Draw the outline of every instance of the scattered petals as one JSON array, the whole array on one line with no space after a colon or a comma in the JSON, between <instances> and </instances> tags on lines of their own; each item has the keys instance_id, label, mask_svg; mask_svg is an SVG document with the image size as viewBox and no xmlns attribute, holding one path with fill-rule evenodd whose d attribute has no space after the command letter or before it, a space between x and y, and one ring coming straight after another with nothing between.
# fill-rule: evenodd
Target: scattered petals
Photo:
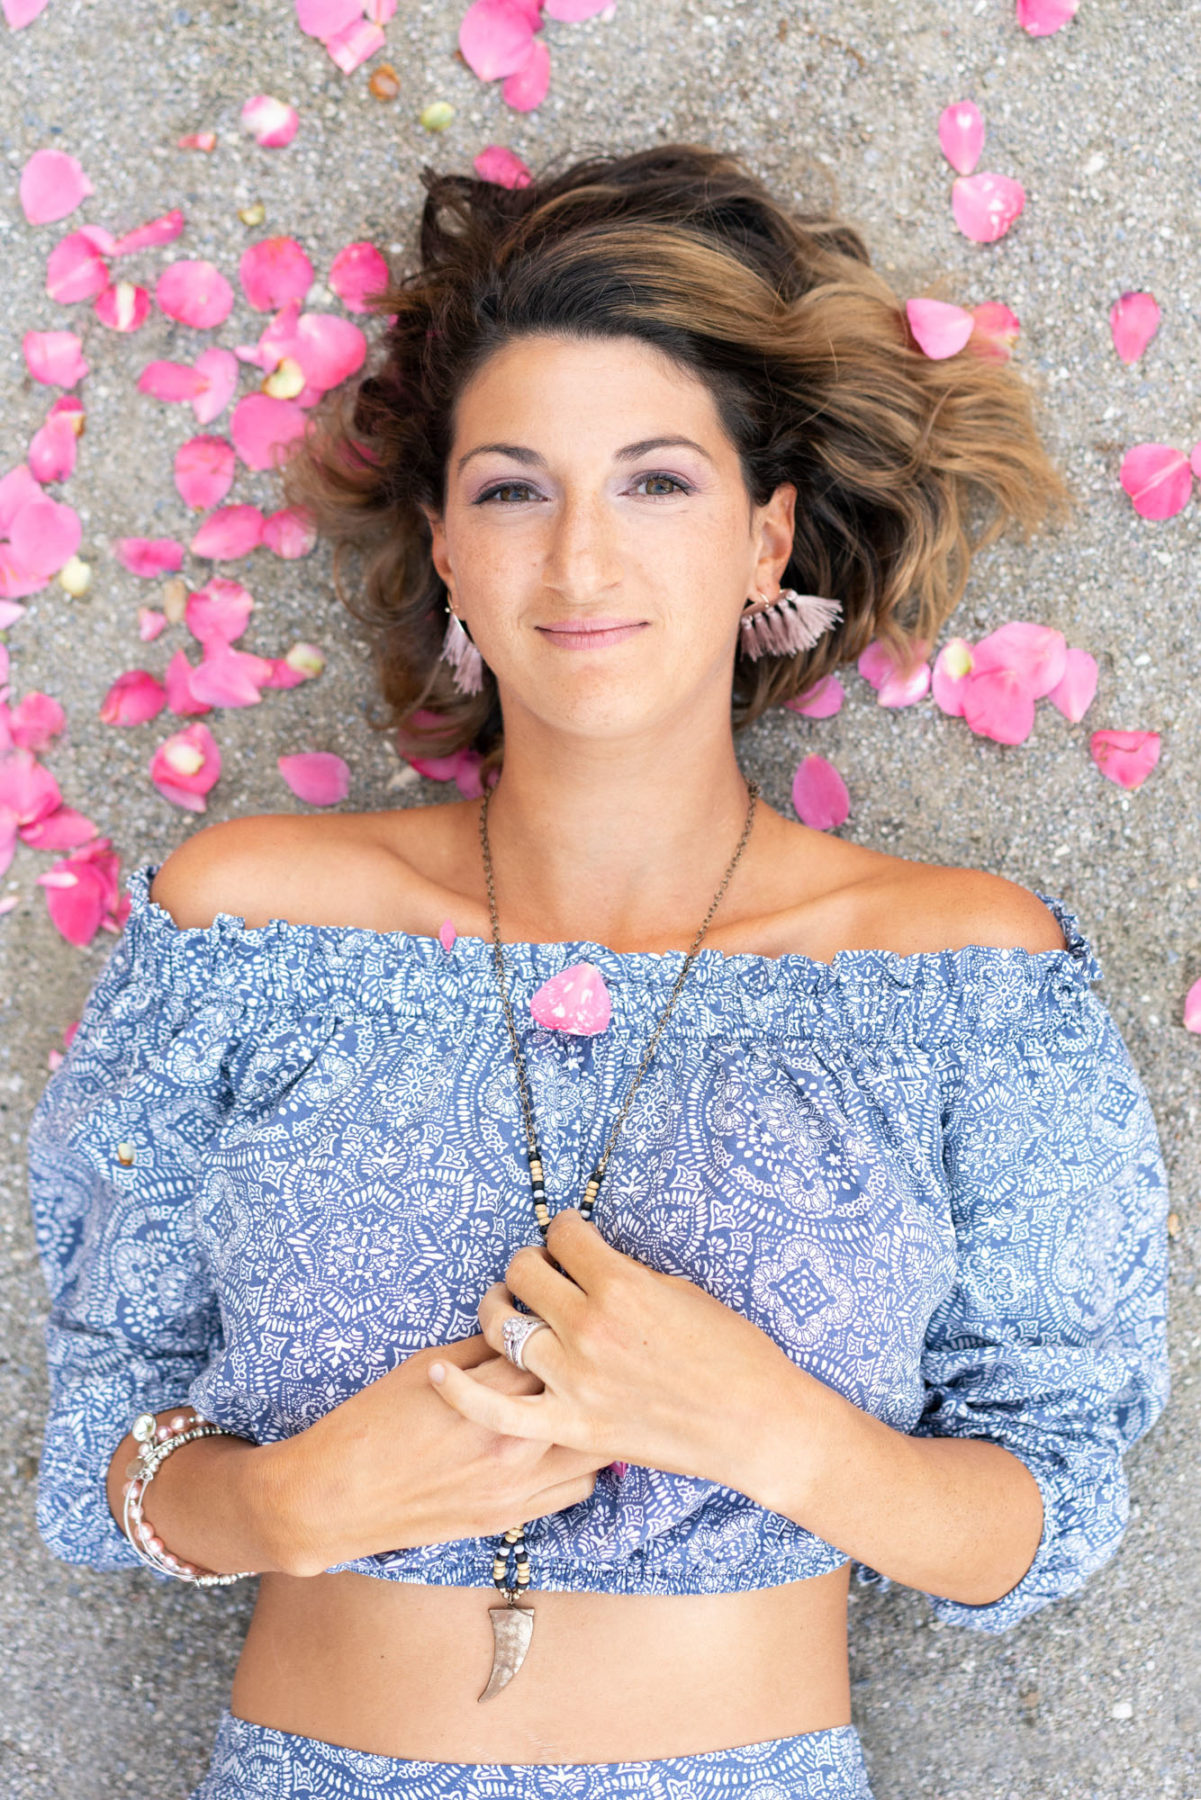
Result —
<instances>
[{"instance_id":1,"label":"scattered petals","mask_svg":"<svg viewBox=\"0 0 1201 1800\"><path fill-rule=\"evenodd\" d=\"M33 751L15 746L0 762L0 809L6 809L15 815L17 826L21 831L52 813L62 804L62 796L55 778L37 760Z\"/></svg>"},{"instance_id":2,"label":"scattered petals","mask_svg":"<svg viewBox=\"0 0 1201 1800\"><path fill-rule=\"evenodd\" d=\"M829 830L841 825L849 815L849 793L842 777L829 761L815 753L804 757L796 771L792 786L792 800L795 811L802 822L814 829Z\"/></svg>"},{"instance_id":3,"label":"scattered petals","mask_svg":"<svg viewBox=\"0 0 1201 1800\"><path fill-rule=\"evenodd\" d=\"M840 711L845 695L842 684L836 674L829 674L804 694L784 703L787 708L802 716L813 719L822 719L834 716Z\"/></svg>"},{"instance_id":4,"label":"scattered petals","mask_svg":"<svg viewBox=\"0 0 1201 1800\"><path fill-rule=\"evenodd\" d=\"M383 255L372 243L364 241L348 244L335 257L329 272L328 284L352 313L363 313L370 310L370 299L381 296L389 281L388 265Z\"/></svg>"},{"instance_id":5,"label":"scattered petals","mask_svg":"<svg viewBox=\"0 0 1201 1800\"><path fill-rule=\"evenodd\" d=\"M1153 731L1098 730L1090 737L1090 754L1103 775L1129 791L1139 788L1159 761L1161 746L1160 735Z\"/></svg>"},{"instance_id":6,"label":"scattered petals","mask_svg":"<svg viewBox=\"0 0 1201 1800\"><path fill-rule=\"evenodd\" d=\"M116 921L118 859L107 838L98 838L74 856L62 859L37 878L46 895L48 912L55 927L65 939L78 947L85 947L103 924Z\"/></svg>"},{"instance_id":7,"label":"scattered petals","mask_svg":"<svg viewBox=\"0 0 1201 1800\"><path fill-rule=\"evenodd\" d=\"M979 641L973 653L973 677L983 670L1001 669L1013 672L1035 700L1048 695L1063 677L1066 661L1066 641L1059 630L1032 622L1014 621L1001 626Z\"/></svg>"},{"instance_id":8,"label":"scattered petals","mask_svg":"<svg viewBox=\"0 0 1201 1800\"><path fill-rule=\"evenodd\" d=\"M45 422L31 438L28 455L28 467L37 481L42 483L63 480L74 471L78 444L78 433L73 415L59 410L56 402Z\"/></svg>"},{"instance_id":9,"label":"scattered petals","mask_svg":"<svg viewBox=\"0 0 1201 1800\"><path fill-rule=\"evenodd\" d=\"M480 178L504 187L514 189L528 185L532 179L532 173L524 161L513 150L493 143L481 151L473 158L473 168Z\"/></svg>"},{"instance_id":10,"label":"scattered petals","mask_svg":"<svg viewBox=\"0 0 1201 1800\"><path fill-rule=\"evenodd\" d=\"M933 666L931 688L935 702L946 715L959 717L963 714L963 686L974 665L972 646L963 638L951 638L940 651Z\"/></svg>"},{"instance_id":11,"label":"scattered petals","mask_svg":"<svg viewBox=\"0 0 1201 1800\"><path fill-rule=\"evenodd\" d=\"M251 469L262 470L277 466L277 453L286 450L287 445L302 436L307 428L304 411L294 401L275 399L265 393L245 395L235 407L231 424L233 444L244 463Z\"/></svg>"},{"instance_id":12,"label":"scattered petals","mask_svg":"<svg viewBox=\"0 0 1201 1800\"><path fill-rule=\"evenodd\" d=\"M205 586L189 595L185 612L185 623L196 639L203 644L222 643L229 645L244 632L255 604L249 591L237 581L213 576Z\"/></svg>"},{"instance_id":13,"label":"scattered petals","mask_svg":"<svg viewBox=\"0 0 1201 1800\"><path fill-rule=\"evenodd\" d=\"M302 507L286 507L268 516L264 522L262 543L282 559L293 560L303 558L312 552L317 540L316 527L311 515Z\"/></svg>"},{"instance_id":14,"label":"scattered petals","mask_svg":"<svg viewBox=\"0 0 1201 1800\"><path fill-rule=\"evenodd\" d=\"M612 4L612 0L546 0L543 9L545 16L559 22L571 23L584 21L603 11Z\"/></svg>"},{"instance_id":15,"label":"scattered petals","mask_svg":"<svg viewBox=\"0 0 1201 1800\"><path fill-rule=\"evenodd\" d=\"M74 848L84 844L96 836L96 827L93 821L72 808L62 805L21 830L21 838L29 847L45 850L57 850Z\"/></svg>"},{"instance_id":16,"label":"scattered petals","mask_svg":"<svg viewBox=\"0 0 1201 1800\"><path fill-rule=\"evenodd\" d=\"M233 707L257 704L261 699L260 688L271 684L273 661L248 652L233 649L228 643L219 640L206 644L203 660L189 675L190 689L194 699L216 706Z\"/></svg>"},{"instance_id":17,"label":"scattered petals","mask_svg":"<svg viewBox=\"0 0 1201 1800\"><path fill-rule=\"evenodd\" d=\"M351 322L335 315L320 313L305 313L298 320L296 356L310 385L322 391L337 386L359 370L366 358L366 340L362 330Z\"/></svg>"},{"instance_id":18,"label":"scattered petals","mask_svg":"<svg viewBox=\"0 0 1201 1800\"><path fill-rule=\"evenodd\" d=\"M298 128L299 117L295 107L270 96L258 95L247 100L241 109L240 120L242 127L252 135L261 148L285 147L292 141Z\"/></svg>"},{"instance_id":19,"label":"scattered petals","mask_svg":"<svg viewBox=\"0 0 1201 1800\"><path fill-rule=\"evenodd\" d=\"M971 312L957 305L929 298L914 298L906 301L905 307L912 334L922 352L931 359L945 359L964 349L975 328L975 320Z\"/></svg>"},{"instance_id":20,"label":"scattered petals","mask_svg":"<svg viewBox=\"0 0 1201 1800\"><path fill-rule=\"evenodd\" d=\"M385 35L380 26L362 16L325 40L325 49L343 73L350 74L385 46Z\"/></svg>"},{"instance_id":21,"label":"scattered petals","mask_svg":"<svg viewBox=\"0 0 1201 1800\"><path fill-rule=\"evenodd\" d=\"M1194 1033L1201 1033L1201 979L1193 983L1186 996L1184 1004L1183 1021L1186 1029Z\"/></svg>"},{"instance_id":22,"label":"scattered petals","mask_svg":"<svg viewBox=\"0 0 1201 1800\"><path fill-rule=\"evenodd\" d=\"M940 116L938 127L939 143L945 157L960 176L970 175L979 160L985 137L985 129L982 116L973 101L948 104Z\"/></svg>"},{"instance_id":23,"label":"scattered petals","mask_svg":"<svg viewBox=\"0 0 1201 1800\"><path fill-rule=\"evenodd\" d=\"M100 719L106 724L120 726L132 726L144 723L156 717L168 702L164 685L145 669L135 668L117 677L104 697L99 710Z\"/></svg>"},{"instance_id":24,"label":"scattered petals","mask_svg":"<svg viewBox=\"0 0 1201 1800\"><path fill-rule=\"evenodd\" d=\"M279 756L277 765L283 778L293 793L310 804L323 806L335 804L345 799L350 788L350 768L342 758L332 753L312 752Z\"/></svg>"},{"instance_id":25,"label":"scattered petals","mask_svg":"<svg viewBox=\"0 0 1201 1800\"><path fill-rule=\"evenodd\" d=\"M42 149L35 152L24 165L19 181L19 197L27 222L34 225L56 222L67 216L87 197L94 193L93 186L77 159L62 150Z\"/></svg>"},{"instance_id":26,"label":"scattered petals","mask_svg":"<svg viewBox=\"0 0 1201 1800\"><path fill-rule=\"evenodd\" d=\"M221 768L220 751L207 726L197 723L183 728L166 739L155 751L150 764L151 780L165 798L188 810L199 813L206 810L205 797L219 777Z\"/></svg>"},{"instance_id":27,"label":"scattered petals","mask_svg":"<svg viewBox=\"0 0 1201 1800\"><path fill-rule=\"evenodd\" d=\"M189 396L197 422L203 425L213 422L225 409L236 390L238 378L238 362L233 352L213 345L204 351L196 360L194 371L204 384L194 395Z\"/></svg>"},{"instance_id":28,"label":"scattered petals","mask_svg":"<svg viewBox=\"0 0 1201 1800\"><path fill-rule=\"evenodd\" d=\"M28 331L23 338L23 353L28 371L33 379L43 384L71 388L89 372L89 366L83 357L81 340L73 331Z\"/></svg>"},{"instance_id":29,"label":"scattered petals","mask_svg":"<svg viewBox=\"0 0 1201 1800\"><path fill-rule=\"evenodd\" d=\"M609 1028L612 1013L610 996L602 972L592 963L581 961L567 967L538 987L530 999L530 1010L535 1022L544 1028L579 1035L595 1035Z\"/></svg>"},{"instance_id":30,"label":"scattered petals","mask_svg":"<svg viewBox=\"0 0 1201 1800\"><path fill-rule=\"evenodd\" d=\"M34 752L44 749L65 726L65 715L61 706L56 700L36 689L26 694L17 706L11 709L8 718L8 726L13 744Z\"/></svg>"},{"instance_id":31,"label":"scattered petals","mask_svg":"<svg viewBox=\"0 0 1201 1800\"><path fill-rule=\"evenodd\" d=\"M930 666L923 659L927 645L915 641L913 649L918 659L908 670L896 660L896 653L881 640L873 640L860 655L857 664L858 672L876 690L878 705L893 708L903 707L920 701L930 689Z\"/></svg>"},{"instance_id":32,"label":"scattered petals","mask_svg":"<svg viewBox=\"0 0 1201 1800\"><path fill-rule=\"evenodd\" d=\"M160 400L170 402L192 401L205 392L206 384L204 376L195 367L171 361L153 361L142 370L137 383L138 391Z\"/></svg>"},{"instance_id":33,"label":"scattered petals","mask_svg":"<svg viewBox=\"0 0 1201 1800\"><path fill-rule=\"evenodd\" d=\"M1098 680L1098 666L1095 658L1083 649L1071 647L1066 652L1064 671L1058 683L1050 690L1048 697L1054 706L1072 723L1080 722L1095 696Z\"/></svg>"},{"instance_id":34,"label":"scattered petals","mask_svg":"<svg viewBox=\"0 0 1201 1800\"><path fill-rule=\"evenodd\" d=\"M304 395L309 385L300 364L292 358L286 356L274 371L263 380L260 390L272 398L289 400Z\"/></svg>"},{"instance_id":35,"label":"scattered petals","mask_svg":"<svg viewBox=\"0 0 1201 1800\"><path fill-rule=\"evenodd\" d=\"M144 642L154 641L168 625L166 614L157 610L143 606L138 609L138 628L139 638Z\"/></svg>"},{"instance_id":36,"label":"scattered petals","mask_svg":"<svg viewBox=\"0 0 1201 1800\"><path fill-rule=\"evenodd\" d=\"M261 542L264 520L260 510L247 504L219 509L207 519L193 538L189 547L193 555L220 561L235 560L247 554Z\"/></svg>"},{"instance_id":37,"label":"scattered petals","mask_svg":"<svg viewBox=\"0 0 1201 1800\"><path fill-rule=\"evenodd\" d=\"M58 573L78 549L82 534L82 526L78 515L71 506L50 499L38 488L34 497L17 506L6 526L0 524L0 533L6 534L8 540L0 548L0 592L11 598L21 598L25 594L36 592Z\"/></svg>"},{"instance_id":38,"label":"scattered petals","mask_svg":"<svg viewBox=\"0 0 1201 1800\"><path fill-rule=\"evenodd\" d=\"M1080 0L1016 0L1016 11L1017 23L1031 36L1051 35L1059 30L1074 17Z\"/></svg>"},{"instance_id":39,"label":"scattered petals","mask_svg":"<svg viewBox=\"0 0 1201 1800\"><path fill-rule=\"evenodd\" d=\"M3 10L6 22L12 30L20 29L28 25L43 12L50 0L3 0ZM0 910L9 910L6 905L0 901Z\"/></svg>"},{"instance_id":40,"label":"scattered petals","mask_svg":"<svg viewBox=\"0 0 1201 1800\"><path fill-rule=\"evenodd\" d=\"M128 232L113 242L110 253L116 257L149 248L159 247L175 241L182 233L185 227L185 216L179 209L174 209L168 213L152 220Z\"/></svg>"},{"instance_id":41,"label":"scattered petals","mask_svg":"<svg viewBox=\"0 0 1201 1800\"><path fill-rule=\"evenodd\" d=\"M986 302L969 309L975 323L969 346L974 353L989 359L1004 361L1009 360L1020 331L1020 322L1010 308L999 302Z\"/></svg>"},{"instance_id":42,"label":"scattered petals","mask_svg":"<svg viewBox=\"0 0 1201 1800\"><path fill-rule=\"evenodd\" d=\"M361 0L295 0L297 22L302 32L323 42L363 15Z\"/></svg>"},{"instance_id":43,"label":"scattered petals","mask_svg":"<svg viewBox=\"0 0 1201 1800\"><path fill-rule=\"evenodd\" d=\"M196 133L186 134L177 140L177 148L185 150L197 150L210 153L216 147L217 135L213 130L205 130Z\"/></svg>"},{"instance_id":44,"label":"scattered petals","mask_svg":"<svg viewBox=\"0 0 1201 1800\"><path fill-rule=\"evenodd\" d=\"M133 574L148 578L179 570L183 564L184 550L182 544L171 538L150 539L133 537L116 540L113 545L114 554L123 567Z\"/></svg>"},{"instance_id":45,"label":"scattered petals","mask_svg":"<svg viewBox=\"0 0 1201 1800\"><path fill-rule=\"evenodd\" d=\"M96 299L93 310L100 321L111 329L123 332L137 330L145 323L150 311L150 297L146 289L136 284L123 280L109 286Z\"/></svg>"},{"instance_id":46,"label":"scattered petals","mask_svg":"<svg viewBox=\"0 0 1201 1800\"><path fill-rule=\"evenodd\" d=\"M276 310L294 300L303 301L313 283L315 273L311 261L295 238L275 236L249 246L240 259L239 273L243 290L250 305L258 311Z\"/></svg>"},{"instance_id":47,"label":"scattered petals","mask_svg":"<svg viewBox=\"0 0 1201 1800\"><path fill-rule=\"evenodd\" d=\"M1152 294L1140 291L1125 291L1110 309L1109 319L1114 347L1121 360L1128 365L1139 359L1158 330L1160 319L1160 309Z\"/></svg>"},{"instance_id":48,"label":"scattered petals","mask_svg":"<svg viewBox=\"0 0 1201 1800\"><path fill-rule=\"evenodd\" d=\"M234 304L234 292L228 281L211 262L201 259L184 259L169 265L160 276L154 293L157 304L168 317L198 329L208 329L222 323L228 316Z\"/></svg>"},{"instance_id":49,"label":"scattered petals","mask_svg":"<svg viewBox=\"0 0 1201 1800\"><path fill-rule=\"evenodd\" d=\"M535 109L545 98L549 87L550 57L548 46L543 38L536 38L531 43L527 59L518 70L506 77L502 84L502 99L513 109L525 112Z\"/></svg>"},{"instance_id":50,"label":"scattered petals","mask_svg":"<svg viewBox=\"0 0 1201 1800\"><path fill-rule=\"evenodd\" d=\"M323 672L326 660L323 652L315 645L305 642L298 642L291 647L283 659L287 666L300 673L306 679L316 677Z\"/></svg>"},{"instance_id":51,"label":"scattered petals","mask_svg":"<svg viewBox=\"0 0 1201 1800\"><path fill-rule=\"evenodd\" d=\"M167 707L178 716L188 716L207 713L211 708L209 703L197 697L192 688L192 678L195 672L184 653L181 649L175 653L167 667L164 679Z\"/></svg>"},{"instance_id":52,"label":"scattered petals","mask_svg":"<svg viewBox=\"0 0 1201 1800\"><path fill-rule=\"evenodd\" d=\"M209 435L199 435L187 441L176 452L173 471L176 488L187 506L202 511L218 506L225 498L233 483L236 465L235 449L225 438Z\"/></svg>"},{"instance_id":53,"label":"scattered petals","mask_svg":"<svg viewBox=\"0 0 1201 1800\"><path fill-rule=\"evenodd\" d=\"M457 938L457 933L452 920L448 918L442 922L437 937L444 952L450 953ZM1198 983L1198 990L1201 994L1201 983Z\"/></svg>"},{"instance_id":54,"label":"scattered petals","mask_svg":"<svg viewBox=\"0 0 1201 1800\"><path fill-rule=\"evenodd\" d=\"M1025 191L1020 182L999 174L984 172L976 175L958 177L952 185L952 211L958 229L969 239L979 242L993 242L1005 234L1022 212L1025 202Z\"/></svg>"},{"instance_id":55,"label":"scattered petals","mask_svg":"<svg viewBox=\"0 0 1201 1800\"><path fill-rule=\"evenodd\" d=\"M1132 500L1136 512L1144 518L1161 521L1174 516L1182 510L1190 498L1193 472L1188 457L1172 447L1156 443L1142 443L1131 448L1124 457L1120 469L1121 484Z\"/></svg>"},{"instance_id":56,"label":"scattered petals","mask_svg":"<svg viewBox=\"0 0 1201 1800\"><path fill-rule=\"evenodd\" d=\"M85 230L69 233L51 252L47 260L46 291L50 298L61 304L69 304L94 299L109 283L108 265L92 234Z\"/></svg>"},{"instance_id":57,"label":"scattered petals","mask_svg":"<svg viewBox=\"0 0 1201 1800\"><path fill-rule=\"evenodd\" d=\"M527 62L534 34L534 27L527 13L512 0L474 0L461 21L458 36L459 50L468 66L481 80L488 81L513 74Z\"/></svg>"}]
</instances>

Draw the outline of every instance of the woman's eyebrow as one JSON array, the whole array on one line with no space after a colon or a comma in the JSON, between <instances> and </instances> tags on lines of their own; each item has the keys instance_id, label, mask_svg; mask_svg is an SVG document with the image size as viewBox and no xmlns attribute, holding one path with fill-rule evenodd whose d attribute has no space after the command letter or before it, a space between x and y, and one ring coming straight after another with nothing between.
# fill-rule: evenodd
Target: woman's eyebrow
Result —
<instances>
[{"instance_id":1,"label":"woman's eyebrow","mask_svg":"<svg viewBox=\"0 0 1201 1800\"><path fill-rule=\"evenodd\" d=\"M635 460L655 449L667 447L686 447L694 450L711 462L712 458L699 443L682 436L665 436L642 440L624 447L615 453L615 460L624 462ZM534 466L546 467L546 459L531 447L499 442L492 442L477 446L459 458L455 468L458 474L472 457L489 452L503 454L519 462Z\"/></svg>"}]
</instances>

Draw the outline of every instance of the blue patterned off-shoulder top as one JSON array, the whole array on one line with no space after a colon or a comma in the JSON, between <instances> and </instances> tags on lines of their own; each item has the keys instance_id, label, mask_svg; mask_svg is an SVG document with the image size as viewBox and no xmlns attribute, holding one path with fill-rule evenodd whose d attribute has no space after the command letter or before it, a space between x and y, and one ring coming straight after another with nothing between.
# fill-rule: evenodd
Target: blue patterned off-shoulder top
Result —
<instances>
[{"instance_id":1,"label":"blue patterned off-shoulder top","mask_svg":"<svg viewBox=\"0 0 1201 1800\"><path fill-rule=\"evenodd\" d=\"M1167 1399L1165 1177L1151 1111L1120 1035L1090 985L1101 973L1070 912L1048 898L1068 947L1047 952L977 947L935 953L841 952L830 962L701 950L617 1141L594 1221L613 1245L652 1266L690 1279L757 1324L797 1363L899 1432L992 1438L1029 1465L1044 1500L1044 1534L1029 1572L1001 1601L976 1607L931 1597L942 1618L993 1632L1078 1587L1116 1548L1128 1514L1122 1454L1154 1421ZM258 1444L295 1434L420 1348L474 1334L479 1300L521 1244L541 1242L531 1213L517 1085L488 942L275 921L255 929L224 913L210 927L181 929L148 895L156 864L132 873L130 918L89 995L75 1038L37 1103L30 1134L31 1201L52 1308L46 1325L52 1398L39 1480L38 1527L59 1557L103 1569L137 1565L105 1502L105 1469L136 1413L185 1402ZM762 1588L831 1572L848 1557L790 1520L715 1482L636 1466L601 1472L590 1498L526 1526L535 1588L667 1594ZM508 944L505 955L532 1088L552 1210L577 1202L684 955L622 952L581 941ZM370 1555L338 1566L392 1581L490 1587L492 1539L483 1537ZM612 1000L610 1027L589 1037L535 1024L527 1003L538 985L578 960L599 967Z\"/></svg>"}]
</instances>

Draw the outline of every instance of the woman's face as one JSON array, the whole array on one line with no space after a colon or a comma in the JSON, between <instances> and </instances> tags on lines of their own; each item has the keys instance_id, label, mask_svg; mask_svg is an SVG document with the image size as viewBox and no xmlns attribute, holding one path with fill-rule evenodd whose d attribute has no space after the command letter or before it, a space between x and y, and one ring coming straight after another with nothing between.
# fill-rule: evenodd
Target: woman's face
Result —
<instances>
[{"instance_id":1,"label":"woman's face","mask_svg":"<svg viewBox=\"0 0 1201 1800\"><path fill-rule=\"evenodd\" d=\"M681 711L698 723L697 706L711 704L728 721L732 663L741 609L758 590L774 595L791 549L795 487L782 485L762 509L748 497L737 454L705 384L653 347L633 338L586 340L542 335L519 338L492 356L460 396L447 472L445 513L430 517L434 560L455 607L498 682L508 730L523 711L554 729L595 737L619 737L667 722Z\"/></svg>"}]
</instances>

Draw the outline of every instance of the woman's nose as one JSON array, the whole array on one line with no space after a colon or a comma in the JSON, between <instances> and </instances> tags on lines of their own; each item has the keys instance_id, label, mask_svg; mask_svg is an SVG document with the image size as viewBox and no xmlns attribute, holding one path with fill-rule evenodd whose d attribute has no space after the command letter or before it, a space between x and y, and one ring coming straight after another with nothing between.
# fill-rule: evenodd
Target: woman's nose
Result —
<instances>
[{"instance_id":1,"label":"woman's nose","mask_svg":"<svg viewBox=\"0 0 1201 1800\"><path fill-rule=\"evenodd\" d=\"M618 523L602 497L567 494L549 524L549 535L543 575L547 583L573 602L585 602L594 595L610 590L619 583L622 570Z\"/></svg>"}]
</instances>

